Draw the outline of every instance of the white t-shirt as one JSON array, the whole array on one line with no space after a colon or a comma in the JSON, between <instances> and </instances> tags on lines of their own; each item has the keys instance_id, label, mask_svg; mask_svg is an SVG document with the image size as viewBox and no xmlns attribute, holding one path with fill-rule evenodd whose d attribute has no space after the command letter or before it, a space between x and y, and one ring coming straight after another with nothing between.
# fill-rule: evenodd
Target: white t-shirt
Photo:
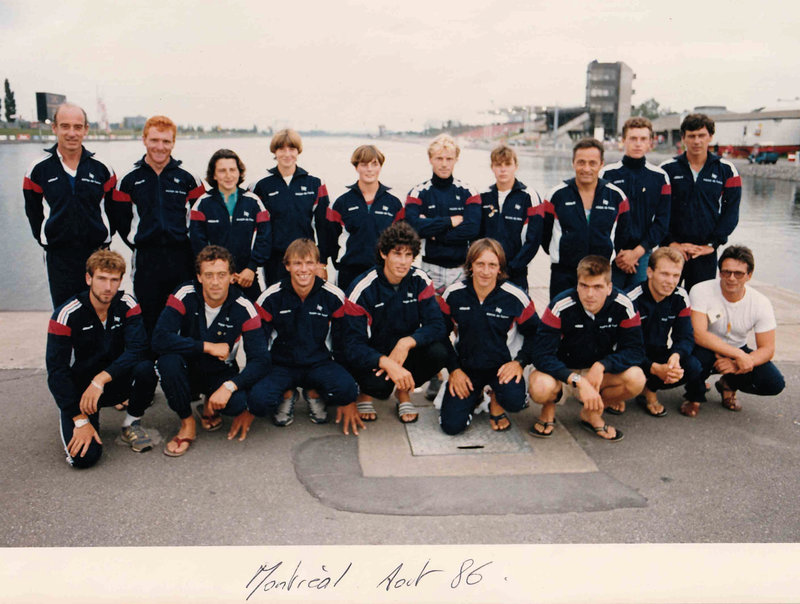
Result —
<instances>
[{"instance_id":1,"label":"white t-shirt","mask_svg":"<svg viewBox=\"0 0 800 604\"><path fill-rule=\"evenodd\" d=\"M748 333L752 330L758 334L776 329L776 322L772 305L766 296L749 286L745 286L745 296L737 302L727 302L722 293L719 281L715 279L698 283L690 291L690 301L692 310L706 314L709 322L708 328L709 332L722 338L727 344L740 348L746 344Z\"/></svg>"},{"instance_id":2,"label":"white t-shirt","mask_svg":"<svg viewBox=\"0 0 800 604\"><path fill-rule=\"evenodd\" d=\"M504 191L499 191L498 189L498 204L500 212L502 212L505 201L511 191L511 189Z\"/></svg>"}]
</instances>

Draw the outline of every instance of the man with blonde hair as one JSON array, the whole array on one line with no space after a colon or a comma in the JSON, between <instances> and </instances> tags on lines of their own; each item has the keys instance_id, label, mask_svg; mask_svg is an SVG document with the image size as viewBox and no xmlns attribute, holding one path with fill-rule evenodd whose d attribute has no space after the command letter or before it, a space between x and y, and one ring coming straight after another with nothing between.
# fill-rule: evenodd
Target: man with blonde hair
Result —
<instances>
[{"instance_id":1,"label":"man with blonde hair","mask_svg":"<svg viewBox=\"0 0 800 604\"><path fill-rule=\"evenodd\" d=\"M469 243L478 236L481 222L481 199L478 191L453 176L453 171L461 150L450 134L440 134L429 144L428 151L429 161L433 170L432 178L414 187L409 193L405 203L405 218L423 240L423 249L421 267L431 277L437 294L441 295L447 287L463 279L463 268ZM442 383L438 377L433 377L425 396L432 401Z\"/></svg>"},{"instance_id":2,"label":"man with blonde hair","mask_svg":"<svg viewBox=\"0 0 800 604\"><path fill-rule=\"evenodd\" d=\"M175 144L177 127L170 118L157 115L149 118L144 126L142 140L146 150L145 156L134 164L134 168L120 180L114 193L114 220L116 228L128 246L134 250L133 262L134 266L133 279L134 291L141 304L145 327L151 336L160 313L164 308L168 297L179 284L193 278L194 257L189 237L190 214L192 205L204 192L202 181L183 168L180 161L173 158L171 154Z\"/></svg>"},{"instance_id":3,"label":"man with blonde hair","mask_svg":"<svg viewBox=\"0 0 800 604\"><path fill-rule=\"evenodd\" d=\"M694 335L691 320L691 309L688 292L678 285L684 263L683 254L670 247L663 247L655 250L649 258L646 273L648 279L629 290L628 295L641 317L645 349L645 358L641 366L647 378L644 392L637 399L651 416L660 417L667 415L667 411L659 401L656 394L659 389L671 388L687 382L691 387L698 383L701 371L701 364L692 354L694 347Z\"/></svg>"}]
</instances>

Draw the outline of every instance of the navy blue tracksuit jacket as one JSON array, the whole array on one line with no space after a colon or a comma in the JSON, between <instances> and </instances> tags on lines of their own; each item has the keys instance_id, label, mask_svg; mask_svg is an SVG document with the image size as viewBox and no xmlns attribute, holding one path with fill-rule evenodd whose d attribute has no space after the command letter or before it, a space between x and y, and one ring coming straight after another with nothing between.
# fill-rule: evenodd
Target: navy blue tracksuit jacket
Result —
<instances>
[{"instance_id":1,"label":"navy blue tracksuit jacket","mask_svg":"<svg viewBox=\"0 0 800 604\"><path fill-rule=\"evenodd\" d=\"M533 303L520 288L506 281L497 285L481 304L470 278L448 286L439 302L449 328L456 331L456 341L448 362L448 371L460 368L467 372L474 369L478 370L495 369L512 360L517 360L523 367L532 362L534 338L539 322Z\"/></svg>"},{"instance_id":2,"label":"navy blue tracksuit jacket","mask_svg":"<svg viewBox=\"0 0 800 604\"><path fill-rule=\"evenodd\" d=\"M640 316L629 298L621 291L614 288L597 315L592 315L583 308L576 289L566 290L552 300L545 311L534 344L534 364L538 370L548 374L561 381L566 382L572 369L590 368L598 360L609 373L616 374L643 363L644 355Z\"/></svg>"},{"instance_id":3,"label":"navy blue tracksuit jacket","mask_svg":"<svg viewBox=\"0 0 800 604\"><path fill-rule=\"evenodd\" d=\"M525 185L516 179L501 208L496 184L490 186L488 190L481 193L482 219L478 238L489 237L495 239L501 244L505 253L509 275L514 282L527 279L528 266L538 250L541 240L544 212L544 207L536 191L527 189Z\"/></svg>"}]
</instances>

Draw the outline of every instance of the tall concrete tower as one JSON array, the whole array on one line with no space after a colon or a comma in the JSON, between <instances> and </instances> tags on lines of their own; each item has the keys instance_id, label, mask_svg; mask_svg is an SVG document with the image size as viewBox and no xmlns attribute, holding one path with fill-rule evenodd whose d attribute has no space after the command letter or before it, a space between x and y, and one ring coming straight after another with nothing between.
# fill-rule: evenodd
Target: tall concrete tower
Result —
<instances>
[{"instance_id":1,"label":"tall concrete tower","mask_svg":"<svg viewBox=\"0 0 800 604\"><path fill-rule=\"evenodd\" d=\"M601 63L594 59L587 67L586 105L592 118L595 133L601 128L605 136L611 136L619 134L625 121L630 117L632 96L634 92L632 87L635 75L632 69L623 62Z\"/></svg>"}]
</instances>

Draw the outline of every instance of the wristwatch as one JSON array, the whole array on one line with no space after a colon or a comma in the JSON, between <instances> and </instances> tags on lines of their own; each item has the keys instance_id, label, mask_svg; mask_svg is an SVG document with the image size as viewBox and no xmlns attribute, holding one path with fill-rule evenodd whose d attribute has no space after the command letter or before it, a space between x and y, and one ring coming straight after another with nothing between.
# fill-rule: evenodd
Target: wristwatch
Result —
<instances>
[{"instance_id":1,"label":"wristwatch","mask_svg":"<svg viewBox=\"0 0 800 604\"><path fill-rule=\"evenodd\" d=\"M76 428L80 428L90 423L88 419L82 418L81 419L75 420L74 423L74 427Z\"/></svg>"},{"instance_id":2,"label":"wristwatch","mask_svg":"<svg viewBox=\"0 0 800 604\"><path fill-rule=\"evenodd\" d=\"M568 380L572 387L577 388L579 383L580 382L582 378L581 378L580 374L574 373L569 376Z\"/></svg>"},{"instance_id":3,"label":"wristwatch","mask_svg":"<svg viewBox=\"0 0 800 604\"><path fill-rule=\"evenodd\" d=\"M225 382L224 381L223 386L232 393L236 392L237 389L235 384L231 381L229 380Z\"/></svg>"}]
</instances>

